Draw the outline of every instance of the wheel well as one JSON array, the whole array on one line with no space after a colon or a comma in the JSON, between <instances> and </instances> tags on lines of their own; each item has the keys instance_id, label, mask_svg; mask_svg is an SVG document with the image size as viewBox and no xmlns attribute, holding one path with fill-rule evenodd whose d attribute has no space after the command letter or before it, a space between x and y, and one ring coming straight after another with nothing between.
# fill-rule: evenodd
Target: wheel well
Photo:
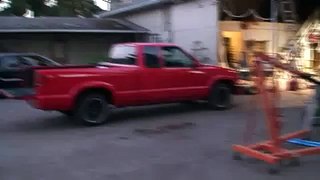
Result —
<instances>
[{"instance_id":1,"label":"wheel well","mask_svg":"<svg viewBox=\"0 0 320 180\"><path fill-rule=\"evenodd\" d=\"M79 93L78 94L75 99L75 104L77 104L77 100L78 101L83 97L88 94L93 93L98 93L102 94L106 96L106 101L107 99L108 103L112 104L114 103L113 99L113 95L112 95L111 91L108 90L104 88L90 88L83 90Z\"/></svg>"},{"instance_id":2,"label":"wheel well","mask_svg":"<svg viewBox=\"0 0 320 180\"><path fill-rule=\"evenodd\" d=\"M234 82L231 80L225 79L220 80L216 81L213 85L213 87L218 84L226 84L231 90L233 94L236 93L236 88Z\"/></svg>"}]
</instances>

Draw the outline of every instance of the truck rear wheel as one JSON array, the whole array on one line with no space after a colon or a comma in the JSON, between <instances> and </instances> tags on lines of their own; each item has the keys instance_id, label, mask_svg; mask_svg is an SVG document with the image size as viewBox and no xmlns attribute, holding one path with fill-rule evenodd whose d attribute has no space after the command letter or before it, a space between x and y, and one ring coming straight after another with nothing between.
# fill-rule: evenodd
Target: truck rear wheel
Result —
<instances>
[{"instance_id":1,"label":"truck rear wheel","mask_svg":"<svg viewBox=\"0 0 320 180\"><path fill-rule=\"evenodd\" d=\"M94 125L98 125L102 124L106 122L110 114L111 109L110 108L109 104L108 104L106 96L101 93L89 93L80 97L78 101L77 102L77 106L74 113L74 117L76 121L81 123L85 125L90 125L90 126Z\"/></svg>"},{"instance_id":2,"label":"truck rear wheel","mask_svg":"<svg viewBox=\"0 0 320 180\"><path fill-rule=\"evenodd\" d=\"M228 84L224 83L217 83L211 90L208 99L208 104L211 109L222 110L228 109L231 108L232 104L232 91Z\"/></svg>"}]
</instances>

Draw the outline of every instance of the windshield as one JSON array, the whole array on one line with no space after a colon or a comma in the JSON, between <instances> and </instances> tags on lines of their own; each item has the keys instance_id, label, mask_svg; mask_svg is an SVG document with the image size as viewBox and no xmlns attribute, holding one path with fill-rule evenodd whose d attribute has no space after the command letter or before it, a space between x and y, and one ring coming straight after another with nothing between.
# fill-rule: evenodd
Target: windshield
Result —
<instances>
[{"instance_id":1,"label":"windshield","mask_svg":"<svg viewBox=\"0 0 320 180\"><path fill-rule=\"evenodd\" d=\"M29 65L36 66L59 66L60 64L48 59L42 58L44 57L36 56L22 56L21 59L29 63L31 64Z\"/></svg>"},{"instance_id":2,"label":"windshield","mask_svg":"<svg viewBox=\"0 0 320 180\"><path fill-rule=\"evenodd\" d=\"M136 65L136 49L134 46L124 45L116 45L112 47L109 52L107 62L111 63L120 64L132 65Z\"/></svg>"}]
</instances>

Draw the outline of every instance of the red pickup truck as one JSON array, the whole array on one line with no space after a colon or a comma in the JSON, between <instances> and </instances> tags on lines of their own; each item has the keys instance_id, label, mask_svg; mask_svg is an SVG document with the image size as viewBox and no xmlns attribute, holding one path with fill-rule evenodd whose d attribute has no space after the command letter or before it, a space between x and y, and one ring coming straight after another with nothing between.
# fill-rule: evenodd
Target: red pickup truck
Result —
<instances>
[{"instance_id":1,"label":"red pickup truck","mask_svg":"<svg viewBox=\"0 0 320 180\"><path fill-rule=\"evenodd\" d=\"M106 122L110 113L112 107L119 107L145 105L152 104L201 100L206 100L210 108L217 109L227 109L231 107L232 99L232 95L235 90L235 84L238 79L237 73L233 70L215 66L201 64L192 56L174 44L160 43L125 43L113 45L109 51L108 58L105 62L90 66L82 66L50 67L33 69L32 76L32 83L27 83L30 87L22 93L33 107L43 110L56 110L72 116L76 120L88 125L97 125Z\"/></svg>"}]
</instances>

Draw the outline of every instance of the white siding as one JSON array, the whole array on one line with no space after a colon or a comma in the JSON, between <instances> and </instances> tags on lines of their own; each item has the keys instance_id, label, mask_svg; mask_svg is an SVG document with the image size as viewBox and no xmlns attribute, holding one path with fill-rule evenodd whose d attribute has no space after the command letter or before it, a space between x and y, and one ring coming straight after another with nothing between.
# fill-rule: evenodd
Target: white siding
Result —
<instances>
[{"instance_id":1,"label":"white siding","mask_svg":"<svg viewBox=\"0 0 320 180\"><path fill-rule=\"evenodd\" d=\"M181 3L173 5L170 7L149 10L131 14L123 17L132 22L144 27L148 29L153 33L161 35L161 39L166 42L168 41L170 36L166 27L165 16L169 14L170 18L169 19L171 26L172 36L172 42L182 47L189 52L193 54L193 43L196 41L200 41L204 47L209 49L202 52L197 52L208 58L212 59L207 63L216 64L217 62L217 18L217 5L211 0L202 0L200 1L193 1L185 3Z\"/></svg>"},{"instance_id":2,"label":"white siding","mask_svg":"<svg viewBox=\"0 0 320 180\"><path fill-rule=\"evenodd\" d=\"M202 55L210 58L212 61L207 63L216 64L217 62L217 19L217 5L209 0L202 0L201 3L195 2L191 2L178 4L172 7L172 27L174 35L174 42L193 53L192 51L193 47L193 43L196 41L202 42L203 47L208 49L208 51L203 51Z\"/></svg>"},{"instance_id":3,"label":"white siding","mask_svg":"<svg viewBox=\"0 0 320 180\"><path fill-rule=\"evenodd\" d=\"M126 19L136 24L146 28L150 30L153 33L163 35L164 31L164 23L163 14L161 9L155 9L157 10L144 11L126 16Z\"/></svg>"}]
</instances>

